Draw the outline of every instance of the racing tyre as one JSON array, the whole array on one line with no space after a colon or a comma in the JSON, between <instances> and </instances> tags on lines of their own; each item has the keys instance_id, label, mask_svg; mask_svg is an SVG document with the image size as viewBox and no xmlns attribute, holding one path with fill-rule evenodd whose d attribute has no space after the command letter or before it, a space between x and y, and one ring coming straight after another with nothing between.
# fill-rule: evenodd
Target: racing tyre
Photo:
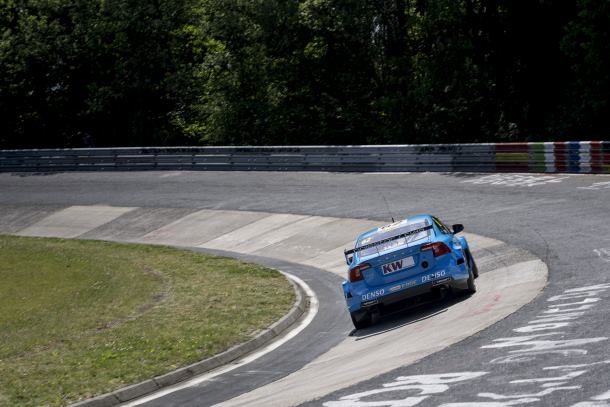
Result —
<instances>
[{"instance_id":1,"label":"racing tyre","mask_svg":"<svg viewBox=\"0 0 610 407\"><path fill-rule=\"evenodd\" d=\"M469 250L466 250L467 258L468 263L469 267L472 271L475 279L479 277L479 273L478 268L474 259L471 254Z\"/></svg>"},{"instance_id":2,"label":"racing tyre","mask_svg":"<svg viewBox=\"0 0 610 407\"><path fill-rule=\"evenodd\" d=\"M372 324L372 314L368 311L357 311L355 312L350 312L351 319L356 329L362 329L368 327Z\"/></svg>"},{"instance_id":3,"label":"racing tyre","mask_svg":"<svg viewBox=\"0 0 610 407\"><path fill-rule=\"evenodd\" d=\"M470 269L469 272L469 277L467 281L468 288L465 290L468 295L472 295L472 294L476 293L477 290L474 273L472 269Z\"/></svg>"}]
</instances>

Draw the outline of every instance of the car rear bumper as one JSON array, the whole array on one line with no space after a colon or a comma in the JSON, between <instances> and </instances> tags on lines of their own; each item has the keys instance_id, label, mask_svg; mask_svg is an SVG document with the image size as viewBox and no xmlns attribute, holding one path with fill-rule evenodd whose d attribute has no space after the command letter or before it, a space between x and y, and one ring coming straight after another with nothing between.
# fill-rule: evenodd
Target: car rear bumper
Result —
<instances>
[{"instance_id":1,"label":"car rear bumper","mask_svg":"<svg viewBox=\"0 0 610 407\"><path fill-rule=\"evenodd\" d=\"M430 299L437 297L443 289L453 289L462 290L467 288L467 280L456 280L451 277L447 277L436 281L427 283L398 292L383 296L371 301L360 302L360 308L364 309L382 306L388 306L420 297L424 297L430 294L433 294Z\"/></svg>"},{"instance_id":2,"label":"car rear bumper","mask_svg":"<svg viewBox=\"0 0 610 407\"><path fill-rule=\"evenodd\" d=\"M409 280L371 289L367 289L359 292L351 293L348 286L344 284L344 291L349 311L353 312L361 309L365 310L375 308L388 307L398 303L404 302L408 304L409 300L414 299L420 300L429 297L433 298L445 289L450 289L463 290L467 288L468 271L460 268L451 271L440 277L427 282L423 282L419 284L413 285L411 280ZM425 279L425 275L421 280Z\"/></svg>"}]
</instances>

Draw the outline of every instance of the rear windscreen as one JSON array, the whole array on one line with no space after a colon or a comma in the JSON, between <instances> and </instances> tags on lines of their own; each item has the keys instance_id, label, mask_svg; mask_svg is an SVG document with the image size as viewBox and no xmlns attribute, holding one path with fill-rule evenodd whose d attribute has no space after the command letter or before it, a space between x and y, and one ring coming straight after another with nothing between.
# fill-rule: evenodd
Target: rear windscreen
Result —
<instances>
[{"instance_id":1,"label":"rear windscreen","mask_svg":"<svg viewBox=\"0 0 610 407\"><path fill-rule=\"evenodd\" d=\"M359 240L356 245L356 248L374 243L418 229L428 226L430 223L426 220L414 223L407 221L397 223L381 228L374 234ZM396 247L406 245L429 237L432 230L430 229L398 239L382 243L378 245L359 251L360 257L366 257L374 254L378 254L396 248Z\"/></svg>"}]
</instances>

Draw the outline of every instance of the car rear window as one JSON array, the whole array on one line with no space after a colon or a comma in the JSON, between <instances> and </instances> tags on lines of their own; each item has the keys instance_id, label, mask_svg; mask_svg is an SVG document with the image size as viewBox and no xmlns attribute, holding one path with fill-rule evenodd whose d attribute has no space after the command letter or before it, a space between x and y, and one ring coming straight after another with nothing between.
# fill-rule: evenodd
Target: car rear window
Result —
<instances>
[{"instance_id":1,"label":"car rear window","mask_svg":"<svg viewBox=\"0 0 610 407\"><path fill-rule=\"evenodd\" d=\"M388 238L406 233L429 225L428 220L414 222L408 221L398 222L378 229L376 233L360 240L356 243L356 248L378 242ZM432 230L430 229L416 234L380 244L379 245L364 249L359 252L360 257L366 257L374 254L378 254L395 248L399 246L406 245L429 237Z\"/></svg>"}]
</instances>

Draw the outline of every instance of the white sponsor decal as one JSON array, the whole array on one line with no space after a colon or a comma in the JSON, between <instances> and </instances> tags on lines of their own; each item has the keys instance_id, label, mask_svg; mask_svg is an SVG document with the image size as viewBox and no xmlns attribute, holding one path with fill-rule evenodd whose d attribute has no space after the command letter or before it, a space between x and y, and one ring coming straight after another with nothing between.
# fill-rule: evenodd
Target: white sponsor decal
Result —
<instances>
[{"instance_id":1,"label":"white sponsor decal","mask_svg":"<svg viewBox=\"0 0 610 407\"><path fill-rule=\"evenodd\" d=\"M436 272L423 276L422 275L421 282L424 283L429 282L442 277L446 275L446 271L444 270Z\"/></svg>"},{"instance_id":2,"label":"white sponsor decal","mask_svg":"<svg viewBox=\"0 0 610 407\"><path fill-rule=\"evenodd\" d=\"M391 292L396 292L416 285L416 280L410 280L408 281L392 287L388 290Z\"/></svg>"},{"instance_id":3,"label":"white sponsor decal","mask_svg":"<svg viewBox=\"0 0 610 407\"><path fill-rule=\"evenodd\" d=\"M385 291L384 289L379 289L370 292L366 294L362 295L362 301L366 301L371 300L380 296L384 295Z\"/></svg>"},{"instance_id":4,"label":"white sponsor decal","mask_svg":"<svg viewBox=\"0 0 610 407\"><path fill-rule=\"evenodd\" d=\"M405 220L395 222L391 224L386 225L378 228L378 232L382 232L392 230L397 228L408 223L408 219L403 219Z\"/></svg>"}]
</instances>

